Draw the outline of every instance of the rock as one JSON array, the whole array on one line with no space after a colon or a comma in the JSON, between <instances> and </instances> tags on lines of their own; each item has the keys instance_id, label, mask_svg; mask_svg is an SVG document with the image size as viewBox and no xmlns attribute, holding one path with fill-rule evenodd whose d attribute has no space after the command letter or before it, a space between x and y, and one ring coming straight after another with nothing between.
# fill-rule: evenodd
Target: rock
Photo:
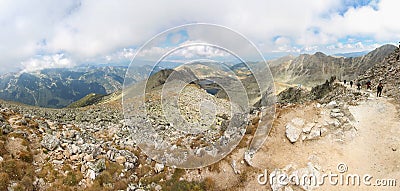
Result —
<instances>
[{"instance_id":1,"label":"rock","mask_svg":"<svg viewBox=\"0 0 400 191\"><path fill-rule=\"evenodd\" d=\"M162 190L162 186L158 185L157 185L153 188L157 191L161 191Z\"/></svg>"},{"instance_id":2,"label":"rock","mask_svg":"<svg viewBox=\"0 0 400 191\"><path fill-rule=\"evenodd\" d=\"M340 109L336 108L334 109L332 109L331 112L334 113L340 113L342 111Z\"/></svg>"},{"instance_id":3,"label":"rock","mask_svg":"<svg viewBox=\"0 0 400 191\"><path fill-rule=\"evenodd\" d=\"M298 118L293 118L295 119L291 119L293 120L291 121L293 125L295 125L297 127L301 128L305 123L304 119Z\"/></svg>"},{"instance_id":4,"label":"rock","mask_svg":"<svg viewBox=\"0 0 400 191\"><path fill-rule=\"evenodd\" d=\"M235 174L240 174L240 172L237 168L236 161L234 160L232 160L231 166Z\"/></svg>"},{"instance_id":5,"label":"rock","mask_svg":"<svg viewBox=\"0 0 400 191\"><path fill-rule=\"evenodd\" d=\"M96 174L95 171L94 171L91 169L90 168L87 172L86 177L91 178L89 179L94 180L96 178Z\"/></svg>"},{"instance_id":6,"label":"rock","mask_svg":"<svg viewBox=\"0 0 400 191\"><path fill-rule=\"evenodd\" d=\"M128 170L133 169L135 166L135 164L130 162L125 162L124 164L124 168Z\"/></svg>"},{"instance_id":7,"label":"rock","mask_svg":"<svg viewBox=\"0 0 400 191\"><path fill-rule=\"evenodd\" d=\"M308 137L308 139L315 139L320 137L321 135L321 130L317 128L313 128L310 133Z\"/></svg>"},{"instance_id":8,"label":"rock","mask_svg":"<svg viewBox=\"0 0 400 191\"><path fill-rule=\"evenodd\" d=\"M331 109L338 107L338 105L336 101L333 101L329 102L326 106L326 108Z\"/></svg>"},{"instance_id":9,"label":"rock","mask_svg":"<svg viewBox=\"0 0 400 191\"><path fill-rule=\"evenodd\" d=\"M126 161L126 158L123 156L119 156L115 158L115 161L119 164L123 165Z\"/></svg>"},{"instance_id":10,"label":"rock","mask_svg":"<svg viewBox=\"0 0 400 191\"><path fill-rule=\"evenodd\" d=\"M330 112L330 117L333 118L337 118L344 117L344 114L342 113L338 113L332 112L331 114Z\"/></svg>"},{"instance_id":11,"label":"rock","mask_svg":"<svg viewBox=\"0 0 400 191\"><path fill-rule=\"evenodd\" d=\"M321 136L325 136L328 131L328 129L323 127L321 128L320 129L320 134Z\"/></svg>"},{"instance_id":12,"label":"rock","mask_svg":"<svg viewBox=\"0 0 400 191\"><path fill-rule=\"evenodd\" d=\"M81 151L80 147L79 147L74 144L73 144L69 146L69 152L72 154L77 154L81 153Z\"/></svg>"},{"instance_id":13,"label":"rock","mask_svg":"<svg viewBox=\"0 0 400 191\"><path fill-rule=\"evenodd\" d=\"M83 157L84 161L90 162L94 161L93 156L90 154L88 154Z\"/></svg>"},{"instance_id":14,"label":"rock","mask_svg":"<svg viewBox=\"0 0 400 191\"><path fill-rule=\"evenodd\" d=\"M157 173L157 174L163 171L165 166L163 165L165 164L157 163L156 162L154 169L155 173Z\"/></svg>"},{"instance_id":15,"label":"rock","mask_svg":"<svg viewBox=\"0 0 400 191\"><path fill-rule=\"evenodd\" d=\"M254 152L249 150L247 150L244 155L244 161L250 166L252 166L252 159L254 155Z\"/></svg>"},{"instance_id":16,"label":"rock","mask_svg":"<svg viewBox=\"0 0 400 191\"><path fill-rule=\"evenodd\" d=\"M62 160L53 160L53 163L59 165L63 164L65 162Z\"/></svg>"},{"instance_id":17,"label":"rock","mask_svg":"<svg viewBox=\"0 0 400 191\"><path fill-rule=\"evenodd\" d=\"M79 158L79 156L77 155L71 155L70 158L72 161L77 161Z\"/></svg>"},{"instance_id":18,"label":"rock","mask_svg":"<svg viewBox=\"0 0 400 191\"><path fill-rule=\"evenodd\" d=\"M58 138L55 136L48 134L46 134L43 138L42 142L41 140L41 145L48 150L52 151L58 146L60 142Z\"/></svg>"},{"instance_id":19,"label":"rock","mask_svg":"<svg viewBox=\"0 0 400 191\"><path fill-rule=\"evenodd\" d=\"M310 133L311 129L315 126L315 123L309 123L307 124L306 124L304 128L301 130L305 133Z\"/></svg>"},{"instance_id":20,"label":"rock","mask_svg":"<svg viewBox=\"0 0 400 191\"><path fill-rule=\"evenodd\" d=\"M106 169L105 159L99 159L94 166L93 170L97 173L98 173Z\"/></svg>"},{"instance_id":21,"label":"rock","mask_svg":"<svg viewBox=\"0 0 400 191\"><path fill-rule=\"evenodd\" d=\"M12 129L11 125L7 124L5 126L4 124L2 128L1 129L3 134L8 134L12 132L13 131L13 127Z\"/></svg>"},{"instance_id":22,"label":"rock","mask_svg":"<svg viewBox=\"0 0 400 191\"><path fill-rule=\"evenodd\" d=\"M4 161L3 157L0 156L0 163Z\"/></svg>"},{"instance_id":23,"label":"rock","mask_svg":"<svg viewBox=\"0 0 400 191\"><path fill-rule=\"evenodd\" d=\"M295 143L298 139L302 131L300 128L298 128L290 123L289 122L286 126L286 136L289 140L291 143Z\"/></svg>"}]
</instances>

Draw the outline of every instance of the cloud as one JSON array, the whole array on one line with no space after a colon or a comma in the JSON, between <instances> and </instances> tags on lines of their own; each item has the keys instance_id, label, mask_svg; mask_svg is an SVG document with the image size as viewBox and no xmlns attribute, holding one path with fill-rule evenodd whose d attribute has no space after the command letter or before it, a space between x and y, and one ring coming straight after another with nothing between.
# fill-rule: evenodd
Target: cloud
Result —
<instances>
[{"instance_id":1,"label":"cloud","mask_svg":"<svg viewBox=\"0 0 400 191\"><path fill-rule=\"evenodd\" d=\"M69 68L75 66L74 62L67 58L66 58L64 54L55 54L53 55L37 56L36 58L32 58L21 63L22 67L23 67L22 72L30 72L39 70L47 68Z\"/></svg>"},{"instance_id":2,"label":"cloud","mask_svg":"<svg viewBox=\"0 0 400 191\"><path fill-rule=\"evenodd\" d=\"M143 0L134 1L126 0L121 0L117 3L106 0L83 0L61 1L47 0L39 1L17 0L2 0L0 4L0 65L3 71L16 67L23 61L33 58L37 55L53 55L62 52L67 53L69 59L78 64L85 61L102 59L106 60L125 59L123 55L124 48L136 50L148 40L163 30L183 24L198 22L212 23L226 26L241 33L255 43L263 53L276 52L305 52L342 43L354 44L361 41L365 49L370 47L364 40L373 40L369 44L382 44L388 42L397 42L400 37L400 27L397 23L399 0L363 1L337 0L315 1L306 0L254 1L225 0L217 1L183 1L173 0L169 1ZM181 43L189 35L204 35L204 31L190 31L186 34L178 34L170 37L171 43ZM211 33L206 35L211 39L223 40L223 37ZM241 46L232 41L232 46ZM353 50L361 48L355 46ZM287 39L276 39L280 37Z\"/></svg>"}]
</instances>

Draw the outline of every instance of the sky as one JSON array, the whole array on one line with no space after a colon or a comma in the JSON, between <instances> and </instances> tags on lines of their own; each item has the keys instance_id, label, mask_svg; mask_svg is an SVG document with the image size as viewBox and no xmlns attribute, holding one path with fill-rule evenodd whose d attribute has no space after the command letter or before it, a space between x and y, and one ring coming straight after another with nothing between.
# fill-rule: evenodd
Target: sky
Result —
<instances>
[{"instance_id":1,"label":"sky","mask_svg":"<svg viewBox=\"0 0 400 191\"><path fill-rule=\"evenodd\" d=\"M389 43L397 45L400 39L400 28L398 10L400 6L400 1L396 0L283 0L252 0L248 1L230 0L205 0L201 1L187 0L183 1L173 0L164 1L146 0L141 1L133 0L119 0L115 1L103 0L0 0L0 73L15 71L31 71L44 68L65 67L71 67L91 63L128 63L145 43L156 35L171 28L186 24L199 23L209 23L224 26L243 35L254 44L267 59L280 55L322 52L329 54L364 51L371 50L385 44ZM184 44L193 41L196 32L183 30L167 36L166 41L160 43L156 46L141 52L151 59L154 52L164 51L174 44ZM212 49L198 48L193 48L182 52L182 56L195 55L221 56L221 52ZM220 38L212 33L201 33L209 38Z\"/></svg>"}]
</instances>

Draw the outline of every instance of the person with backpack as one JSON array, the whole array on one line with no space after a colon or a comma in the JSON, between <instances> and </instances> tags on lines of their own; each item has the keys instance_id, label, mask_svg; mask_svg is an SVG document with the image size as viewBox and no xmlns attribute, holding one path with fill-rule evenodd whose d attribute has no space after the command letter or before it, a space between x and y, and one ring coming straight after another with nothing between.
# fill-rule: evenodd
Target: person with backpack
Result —
<instances>
[{"instance_id":1,"label":"person with backpack","mask_svg":"<svg viewBox=\"0 0 400 191\"><path fill-rule=\"evenodd\" d=\"M368 81L366 84L366 86L367 90L371 90L371 81Z\"/></svg>"},{"instance_id":2,"label":"person with backpack","mask_svg":"<svg viewBox=\"0 0 400 191\"><path fill-rule=\"evenodd\" d=\"M350 81L350 86L352 89L353 82L354 81Z\"/></svg>"},{"instance_id":3,"label":"person with backpack","mask_svg":"<svg viewBox=\"0 0 400 191\"><path fill-rule=\"evenodd\" d=\"M379 83L378 87L377 85L377 97L381 97L382 92L383 88L383 84L382 83Z\"/></svg>"},{"instance_id":4,"label":"person with backpack","mask_svg":"<svg viewBox=\"0 0 400 191\"><path fill-rule=\"evenodd\" d=\"M358 80L357 85L357 90L359 90L360 92L361 88L361 84Z\"/></svg>"}]
</instances>

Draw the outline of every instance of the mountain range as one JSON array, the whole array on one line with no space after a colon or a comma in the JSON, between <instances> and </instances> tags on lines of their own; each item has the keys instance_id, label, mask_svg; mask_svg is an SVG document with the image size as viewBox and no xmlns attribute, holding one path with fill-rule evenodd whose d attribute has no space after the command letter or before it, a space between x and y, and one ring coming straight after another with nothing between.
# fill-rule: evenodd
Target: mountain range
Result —
<instances>
[{"instance_id":1,"label":"mountain range","mask_svg":"<svg viewBox=\"0 0 400 191\"><path fill-rule=\"evenodd\" d=\"M120 95L126 73L128 66L93 66L91 67L59 68L51 69L46 69L28 73L9 73L0 76L0 99L9 100L42 107L59 108L65 107L71 104L76 107L87 105L87 99L91 103L101 100L102 96L117 92L113 95ZM269 66L276 83L291 84L300 84L310 87L322 83L332 75L336 75L339 80L352 80L364 73L369 69L380 63L397 48L392 45L384 45L366 54L353 54L354 55L363 55L356 57L345 57L353 55L347 54L340 56L336 55L332 56L319 52L312 55L308 54L302 54L298 56L286 56L273 60L267 62ZM228 65L229 68L225 68L215 71L216 66L209 67L211 63L194 63L184 69L191 70L198 78L206 77L205 74L223 77L232 71L248 86L254 86L255 81L247 67L243 63ZM163 68L159 67L154 68L148 64L141 66L133 66L125 80L135 83L139 82L147 78L149 74L154 75L150 83L155 83L151 86L157 86L173 71L164 71L163 73L157 74ZM261 71L266 66L255 62L250 64ZM222 91L215 96L224 97ZM76 104L72 104L79 100L81 101ZM164 78L155 80L154 78Z\"/></svg>"},{"instance_id":2,"label":"mountain range","mask_svg":"<svg viewBox=\"0 0 400 191\"><path fill-rule=\"evenodd\" d=\"M82 98L87 95L92 93L106 95L121 89L124 79L127 67L119 67L108 66L104 67L74 68L64 68L46 69L29 73L11 73L0 76L0 99L9 100L42 107L61 108L66 106ZM135 68L136 73L133 73L127 77L135 81L140 81L146 78L152 68L149 66L141 66Z\"/></svg>"}]
</instances>

